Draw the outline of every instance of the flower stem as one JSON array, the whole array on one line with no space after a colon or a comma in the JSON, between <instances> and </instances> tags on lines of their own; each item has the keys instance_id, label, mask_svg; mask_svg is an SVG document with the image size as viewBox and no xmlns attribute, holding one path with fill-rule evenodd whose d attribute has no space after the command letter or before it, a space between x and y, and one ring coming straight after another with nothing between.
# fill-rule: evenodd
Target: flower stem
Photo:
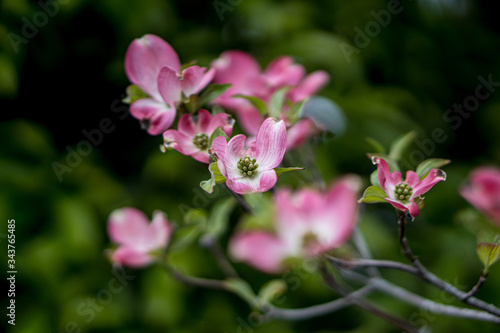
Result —
<instances>
[{"instance_id":1,"label":"flower stem","mask_svg":"<svg viewBox=\"0 0 500 333\"><path fill-rule=\"evenodd\" d=\"M252 209L243 198L241 195L228 188L226 183L225 185L227 189L233 196L237 201L238 203L247 214L252 215L254 214Z\"/></svg>"}]
</instances>

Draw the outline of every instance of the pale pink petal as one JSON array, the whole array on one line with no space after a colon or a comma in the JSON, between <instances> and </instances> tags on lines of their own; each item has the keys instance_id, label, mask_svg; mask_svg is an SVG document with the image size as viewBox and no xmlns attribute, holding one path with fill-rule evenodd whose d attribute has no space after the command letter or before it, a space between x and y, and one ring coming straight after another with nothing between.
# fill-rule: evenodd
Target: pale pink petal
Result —
<instances>
[{"instance_id":1,"label":"pale pink petal","mask_svg":"<svg viewBox=\"0 0 500 333\"><path fill-rule=\"evenodd\" d=\"M238 122L246 133L253 136L256 136L264 120L264 118L255 107L251 106L247 106L239 109L237 113L238 118Z\"/></svg>"},{"instance_id":2,"label":"pale pink petal","mask_svg":"<svg viewBox=\"0 0 500 333\"><path fill-rule=\"evenodd\" d=\"M287 141L286 131L286 127L283 120L279 121L273 118L267 118L262 124L257 135L256 144L256 150L255 157L259 166L259 170L266 170L273 169L280 164L285 154Z\"/></svg>"},{"instance_id":3,"label":"pale pink petal","mask_svg":"<svg viewBox=\"0 0 500 333\"><path fill-rule=\"evenodd\" d=\"M107 226L109 238L115 243L134 246L140 240L147 229L149 224L149 220L145 214L139 210L131 207L124 207L126 208L117 209L112 212L109 217Z\"/></svg>"},{"instance_id":4,"label":"pale pink petal","mask_svg":"<svg viewBox=\"0 0 500 333\"><path fill-rule=\"evenodd\" d=\"M277 178L276 174L274 170L270 170L263 172L259 172L252 177L246 177L240 175L239 170L236 169L233 174L229 173L226 182L227 186L233 191L239 194L245 194L265 192L269 190L276 184Z\"/></svg>"},{"instance_id":5,"label":"pale pink petal","mask_svg":"<svg viewBox=\"0 0 500 333\"><path fill-rule=\"evenodd\" d=\"M139 39L135 39L130 45L125 56L125 70L130 81L140 87L158 101L160 101L161 97L158 91L157 84L157 77L162 67L168 66L178 72L180 68L180 62L177 54L170 45L160 38L154 35L146 35Z\"/></svg>"},{"instance_id":6,"label":"pale pink petal","mask_svg":"<svg viewBox=\"0 0 500 333\"><path fill-rule=\"evenodd\" d=\"M322 210L318 210L317 214L325 214L319 218L315 219L316 224L315 226L321 246L322 250L338 247L347 241L351 235L356 225L357 221L358 204L357 201L361 186L361 182L357 176L345 176L332 185L327 195L325 205Z\"/></svg>"},{"instance_id":7,"label":"pale pink petal","mask_svg":"<svg viewBox=\"0 0 500 333\"><path fill-rule=\"evenodd\" d=\"M474 170L469 177L469 184L465 185L460 188L460 194L468 201L479 210L500 225L500 169L489 167L481 167Z\"/></svg>"},{"instance_id":8,"label":"pale pink petal","mask_svg":"<svg viewBox=\"0 0 500 333\"><path fill-rule=\"evenodd\" d=\"M212 143L211 149L217 158L217 162L219 170L223 176L227 178L227 171L225 165L226 158L227 152L227 142L225 137L221 136L215 138Z\"/></svg>"},{"instance_id":9,"label":"pale pink petal","mask_svg":"<svg viewBox=\"0 0 500 333\"><path fill-rule=\"evenodd\" d=\"M247 157L254 157L252 156L248 156L248 152L246 148L245 147L246 136L242 134L240 134L235 136L229 141L228 146L228 151L231 156L233 161L236 160L237 162L240 158ZM226 158L229 163L229 159Z\"/></svg>"},{"instance_id":10,"label":"pale pink petal","mask_svg":"<svg viewBox=\"0 0 500 333\"><path fill-rule=\"evenodd\" d=\"M282 241L281 241L274 236L263 232L250 232L236 235L231 240L229 246L229 250L233 258L238 261L242 261L264 272L272 274L280 272L283 269L282 262L286 257L286 249Z\"/></svg>"},{"instance_id":11,"label":"pale pink petal","mask_svg":"<svg viewBox=\"0 0 500 333\"><path fill-rule=\"evenodd\" d=\"M203 76L198 86L193 92L193 94L197 94L207 86L213 79L215 75L215 69L213 68L211 68L203 74ZM204 68L203 68L204 70L206 69Z\"/></svg>"},{"instance_id":12,"label":"pale pink petal","mask_svg":"<svg viewBox=\"0 0 500 333\"><path fill-rule=\"evenodd\" d=\"M302 65L293 64L293 59L287 56L283 56L276 59L269 64L266 69L264 73L265 78L268 85L273 88L278 89L285 86L296 86L305 74L305 70Z\"/></svg>"},{"instance_id":13,"label":"pale pink petal","mask_svg":"<svg viewBox=\"0 0 500 333\"><path fill-rule=\"evenodd\" d=\"M148 228L144 241L151 250L165 248L169 241L172 229L166 216L162 211L156 210L158 211L153 212L153 218L151 223Z\"/></svg>"},{"instance_id":14,"label":"pale pink petal","mask_svg":"<svg viewBox=\"0 0 500 333\"><path fill-rule=\"evenodd\" d=\"M157 79L159 91L164 101L170 105L171 107L175 107L176 102L181 101L181 82L175 70L169 67L163 67L160 71Z\"/></svg>"},{"instance_id":15,"label":"pale pink petal","mask_svg":"<svg viewBox=\"0 0 500 333\"><path fill-rule=\"evenodd\" d=\"M181 82L180 81L182 91L187 98L194 93L200 84L204 74L204 69L200 68L200 67L195 65L185 69L182 74L183 78Z\"/></svg>"},{"instance_id":16,"label":"pale pink petal","mask_svg":"<svg viewBox=\"0 0 500 333\"><path fill-rule=\"evenodd\" d=\"M197 153L200 149L193 144L193 138L188 136L181 132L176 130L169 130L165 131L163 135L165 147L174 149L185 155L191 155Z\"/></svg>"},{"instance_id":17,"label":"pale pink petal","mask_svg":"<svg viewBox=\"0 0 500 333\"><path fill-rule=\"evenodd\" d=\"M260 66L256 60L250 55L244 52L234 50L228 51L221 54L221 56L212 63L211 67L215 69L214 83L231 83L237 86L242 83L246 84L251 79L253 79L259 75L261 70Z\"/></svg>"},{"instance_id":18,"label":"pale pink petal","mask_svg":"<svg viewBox=\"0 0 500 333\"><path fill-rule=\"evenodd\" d=\"M413 197L416 197L421 195L425 193L429 190L437 183L440 181L442 181L446 180L446 173L443 171L439 169L432 169L426 177L415 186L413 188Z\"/></svg>"},{"instance_id":19,"label":"pale pink petal","mask_svg":"<svg viewBox=\"0 0 500 333\"><path fill-rule=\"evenodd\" d=\"M308 119L300 119L293 125L287 129L287 149L295 148L301 145L314 133L316 128L312 120Z\"/></svg>"},{"instance_id":20,"label":"pale pink petal","mask_svg":"<svg viewBox=\"0 0 500 333\"><path fill-rule=\"evenodd\" d=\"M136 248L129 246L121 246L111 254L111 259L113 262L121 265L135 268L139 268L144 267L150 264L154 259L146 252Z\"/></svg>"},{"instance_id":21,"label":"pale pink petal","mask_svg":"<svg viewBox=\"0 0 500 333\"><path fill-rule=\"evenodd\" d=\"M305 99L313 95L321 88L328 83L329 79L329 75L324 71L317 71L310 74L303 79L296 87L289 91L288 96L292 102L292 103L296 103Z\"/></svg>"}]
</instances>

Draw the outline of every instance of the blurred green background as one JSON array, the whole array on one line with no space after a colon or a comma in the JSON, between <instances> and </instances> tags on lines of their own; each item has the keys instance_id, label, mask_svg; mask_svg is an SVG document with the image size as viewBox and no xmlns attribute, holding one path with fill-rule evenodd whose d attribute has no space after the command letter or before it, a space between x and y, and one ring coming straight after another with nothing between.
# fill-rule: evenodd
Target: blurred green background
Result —
<instances>
[{"instance_id":1,"label":"blurred green background","mask_svg":"<svg viewBox=\"0 0 500 333\"><path fill-rule=\"evenodd\" d=\"M120 102L128 82L122 65L128 43L149 32L161 36L177 50L183 63L195 59L204 66L226 49L240 49L252 53L263 66L278 55L289 54L310 71L324 69L331 74L331 83L319 93L335 101L344 111L348 122L345 133L320 139L313 144L317 165L327 182L344 173L362 174L366 184L373 167L365 155L372 150L364 139L371 136L387 147L396 137L413 129L420 135L406 156L406 168L421 162L422 156L448 158L453 162L445 168L449 178L427 194L427 205L416 222L408 227L409 239L422 262L443 279L467 289L475 283L481 268L475 253L476 240L474 223L465 225L456 213L470 207L456 191L473 167L486 164L500 166L500 93L494 91L461 115L446 110L471 102L482 79L500 82L500 29L493 1L431 0L396 2L398 12L385 17L381 14L395 3L378 0L343 1L339 0L297 1L248 0L184 1L56 0L47 1L3 0L0 6L0 93L1 100L0 147L0 218L4 223L0 233L1 246L6 253L7 219L16 219L16 327L8 326L5 314L1 324L11 332L322 332L399 332L393 326L354 307L308 321L257 323L248 317L252 309L233 295L183 286L170 278L159 267L126 271L126 282L118 289L112 267L103 252L110 245L106 233L106 218L113 209L129 205L140 208L150 216L155 209L162 209L181 226L186 207L206 208L227 194L222 188L214 198L203 194L197 184L208 176L205 166L173 151L161 155L158 148L162 138L148 136ZM360 225L376 258L402 260L396 241L396 218L388 204L363 207ZM435 332L495 332L499 328L491 324L431 315L379 294L370 298L420 327L427 325ZM300 287L287 293L284 306L299 307L327 301L335 297L314 274L298 279ZM195 245L175 255L177 267L196 276L221 277L210 255ZM388 279L439 302L459 304L405 273L386 272ZM500 305L499 267L492 267L489 278L478 297ZM269 277L241 264L239 270L257 290ZM112 129L89 146L85 133L98 129L103 118L112 122ZM279 183L300 185L301 180L287 174ZM435 130L443 131L446 138L437 142L431 138ZM53 166L67 166L58 177Z\"/></svg>"}]
</instances>

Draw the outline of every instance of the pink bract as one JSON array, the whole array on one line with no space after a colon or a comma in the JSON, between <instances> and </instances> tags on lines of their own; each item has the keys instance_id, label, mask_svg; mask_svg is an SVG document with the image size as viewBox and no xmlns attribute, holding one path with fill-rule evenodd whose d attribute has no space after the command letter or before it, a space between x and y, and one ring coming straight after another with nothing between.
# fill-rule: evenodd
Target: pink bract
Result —
<instances>
[{"instance_id":1,"label":"pink bract","mask_svg":"<svg viewBox=\"0 0 500 333\"><path fill-rule=\"evenodd\" d=\"M266 273L277 273L283 271L287 266L283 263L289 258L303 258L310 257L341 246L349 239L355 227L357 220L357 198L360 188L360 182L357 176L346 176L331 185L328 191L324 192L311 189L303 189L293 193L289 190L283 189L278 190L273 198L276 209L274 229L274 233L266 231L250 231L237 234L233 237L230 243L230 252L236 260L246 262L250 265Z\"/></svg>"},{"instance_id":2,"label":"pink bract","mask_svg":"<svg viewBox=\"0 0 500 333\"><path fill-rule=\"evenodd\" d=\"M481 167L476 169L470 174L468 184L461 187L460 194L471 204L484 214L496 222L500 227L500 169L493 167Z\"/></svg>"},{"instance_id":3,"label":"pink bract","mask_svg":"<svg viewBox=\"0 0 500 333\"><path fill-rule=\"evenodd\" d=\"M186 114L181 117L178 124L178 130L168 130L163 134L165 147L174 149L185 155L189 155L200 162L209 163L208 154L208 141L213 132L220 126L227 136L231 136L234 121L227 113L221 113L213 116L206 110L198 110L197 116Z\"/></svg>"},{"instance_id":4,"label":"pink bract","mask_svg":"<svg viewBox=\"0 0 500 333\"><path fill-rule=\"evenodd\" d=\"M171 227L164 213L160 211L154 211L151 224L145 214L137 209L129 207L125 207L112 212L108 220L108 233L110 238L114 243L118 244L118 248L112 252L111 257L112 261L118 264L137 268L147 266L155 260L153 252L161 250L165 248L169 241L171 233Z\"/></svg>"}]
</instances>

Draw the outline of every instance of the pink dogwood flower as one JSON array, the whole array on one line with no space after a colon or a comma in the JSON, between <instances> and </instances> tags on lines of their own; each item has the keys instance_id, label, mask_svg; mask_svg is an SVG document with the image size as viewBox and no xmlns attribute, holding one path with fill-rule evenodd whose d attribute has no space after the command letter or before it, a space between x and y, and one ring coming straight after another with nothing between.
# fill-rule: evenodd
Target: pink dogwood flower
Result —
<instances>
[{"instance_id":1,"label":"pink dogwood flower","mask_svg":"<svg viewBox=\"0 0 500 333\"><path fill-rule=\"evenodd\" d=\"M267 191L273 187L277 181L277 176L274 169L280 164L284 156L286 149L286 128L283 120L279 121L273 118L268 118L262 123L254 143L246 142L246 136L241 134L235 136L227 143L226 138L222 136L216 138L212 144L212 149L217 158L217 164L220 171L226 179L226 185L236 193L243 194Z\"/></svg>"},{"instance_id":2,"label":"pink dogwood flower","mask_svg":"<svg viewBox=\"0 0 500 333\"><path fill-rule=\"evenodd\" d=\"M294 193L285 189L279 189L274 196L275 212L274 233L267 231L248 231L237 234L231 239L229 249L233 258L239 261L243 261L260 270L267 273L279 273L286 268L286 260L290 258L304 258L311 257L341 246L349 239L355 227L357 220L357 198L360 188L360 180L355 176L346 176L331 185L328 191L324 192L311 189L302 189Z\"/></svg>"},{"instance_id":3,"label":"pink dogwood flower","mask_svg":"<svg viewBox=\"0 0 500 333\"><path fill-rule=\"evenodd\" d=\"M431 169L427 176L421 180L419 176L413 171L409 170L406 174L406 178L403 182L401 172L397 171L391 173L387 162L383 159L373 155L372 161L377 167L378 178L380 187L386 194L385 200L391 204L395 208L404 212L408 212L413 219L419 215L419 207L416 201L424 200L421 196L432 188L437 182L446 180L446 173L439 169Z\"/></svg>"},{"instance_id":4,"label":"pink dogwood flower","mask_svg":"<svg viewBox=\"0 0 500 333\"><path fill-rule=\"evenodd\" d=\"M492 167L481 167L476 169L470 174L468 184L460 188L460 194L470 203L480 211L500 225L500 169Z\"/></svg>"},{"instance_id":5,"label":"pink dogwood flower","mask_svg":"<svg viewBox=\"0 0 500 333\"><path fill-rule=\"evenodd\" d=\"M220 113L213 116L206 110L198 110L198 115L196 116L190 114L186 114L181 117L178 124L178 130L168 130L163 134L165 147L174 149L185 155L189 155L200 162L209 163L208 154L208 148L209 139L213 132L220 126L227 136L231 136L234 121L227 113Z\"/></svg>"},{"instance_id":6,"label":"pink dogwood flower","mask_svg":"<svg viewBox=\"0 0 500 333\"><path fill-rule=\"evenodd\" d=\"M215 71L214 82L222 84L228 83L233 85L221 95L215 99L213 103L236 113L243 128L249 135L255 135L265 119L251 103L243 98L233 97L235 95L247 95L257 97L268 103L274 92L281 88L288 86L290 89L286 96L293 103L299 102L313 95L329 81L329 75L323 71L317 71L305 76L305 70L303 66L294 63L292 58L287 56L280 57L271 62L263 72L259 64L251 55L244 52L231 50L224 53L210 65Z\"/></svg>"},{"instance_id":7,"label":"pink dogwood flower","mask_svg":"<svg viewBox=\"0 0 500 333\"><path fill-rule=\"evenodd\" d=\"M149 134L154 135L161 134L172 125L176 115L176 105L182 100L182 96L188 97L199 92L211 81L215 72L198 66L190 66L181 72L181 64L178 55L170 45L158 36L148 34L133 41L128 48L125 59L125 70L130 81L147 93L150 97L137 100L130 107L130 111L133 116L141 121L142 126L147 129Z\"/></svg>"},{"instance_id":8,"label":"pink dogwood flower","mask_svg":"<svg viewBox=\"0 0 500 333\"><path fill-rule=\"evenodd\" d=\"M151 224L146 215L137 209L129 207L125 207L112 212L108 220L108 233L111 240L120 246L112 252L111 259L114 263L137 268L147 266L155 260L155 252L159 251L165 248L169 241L172 229L164 213L160 211L154 211Z\"/></svg>"}]
</instances>

